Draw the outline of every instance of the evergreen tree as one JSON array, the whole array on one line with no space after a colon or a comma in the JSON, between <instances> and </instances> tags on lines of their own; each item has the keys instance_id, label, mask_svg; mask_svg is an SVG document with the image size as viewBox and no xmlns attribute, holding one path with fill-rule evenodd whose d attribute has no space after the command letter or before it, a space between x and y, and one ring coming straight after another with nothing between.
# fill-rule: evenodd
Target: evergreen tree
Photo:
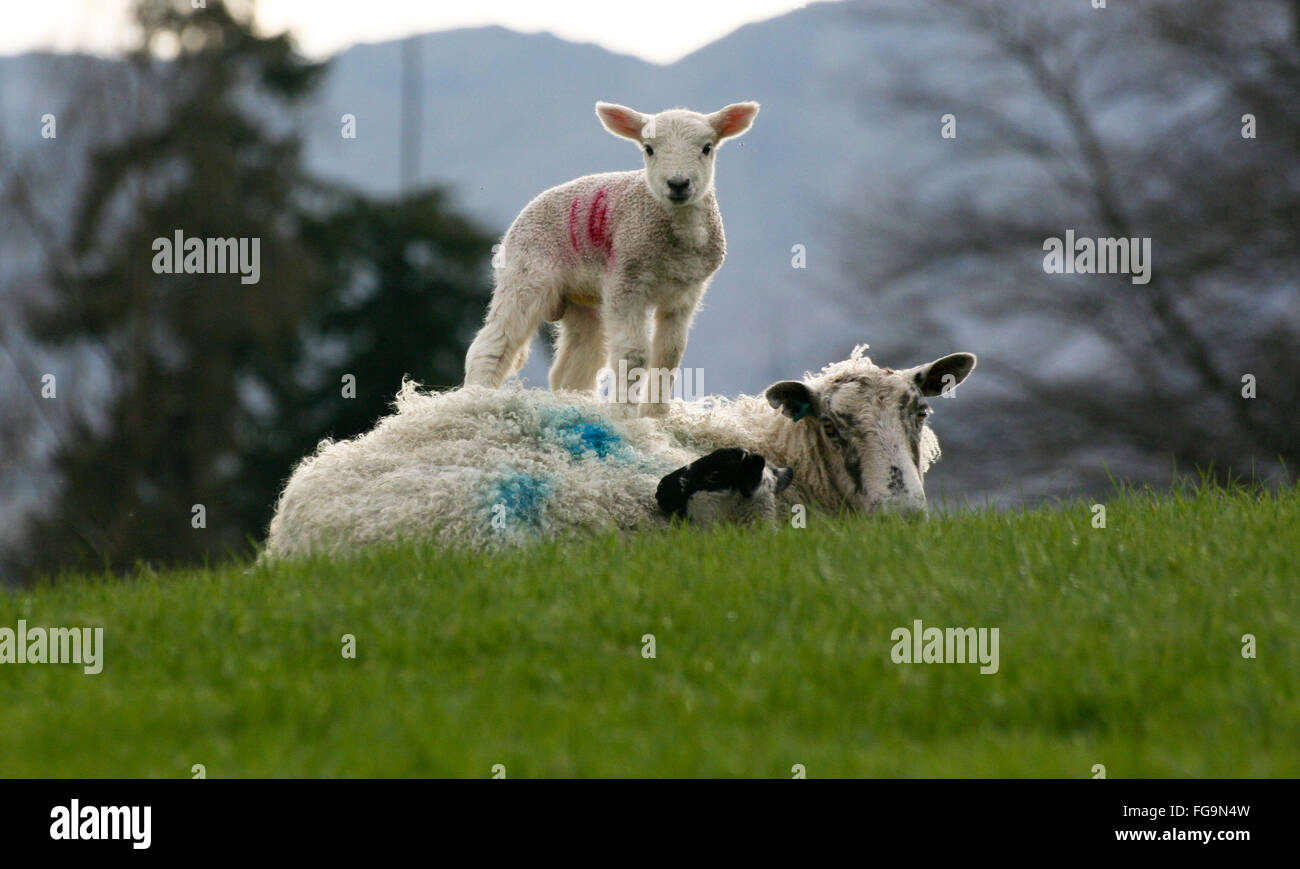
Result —
<instances>
[{"instance_id":1,"label":"evergreen tree","mask_svg":"<svg viewBox=\"0 0 1300 869\"><path fill-rule=\"evenodd\" d=\"M106 362L112 391L62 441L54 461L62 483L56 502L30 525L25 570L30 576L75 567L124 567L141 560L162 564L190 562L246 549L264 531L278 487L295 461L322 436L355 434L380 414L406 372L438 385L459 382L460 356L487 295L480 272L489 242L467 222L448 213L439 193L429 192L400 203L376 204L307 178L291 113L317 82L323 69L298 57L286 36L260 37L251 29L251 6L192 9L188 0L143 0L136 7L145 42L130 59L138 78L131 131L92 153L77 206L68 261L51 268L53 293L27 315L35 336L53 346L94 346ZM177 230L186 238L251 240L259 242L260 280L245 285L239 273L157 273L160 238L173 243ZM60 395L74 398L91 378L74 376L60 382ZM356 376L356 399L343 399L339 389L342 372Z\"/></svg>"}]
</instances>

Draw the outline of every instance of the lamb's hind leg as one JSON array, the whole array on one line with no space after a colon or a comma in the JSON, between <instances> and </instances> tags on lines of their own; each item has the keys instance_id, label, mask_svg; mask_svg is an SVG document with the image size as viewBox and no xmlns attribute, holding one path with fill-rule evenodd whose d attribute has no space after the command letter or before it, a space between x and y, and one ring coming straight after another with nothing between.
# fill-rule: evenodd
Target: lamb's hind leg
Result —
<instances>
[{"instance_id":1,"label":"lamb's hind leg","mask_svg":"<svg viewBox=\"0 0 1300 869\"><path fill-rule=\"evenodd\" d=\"M555 308L557 301L555 291L544 283L522 280L522 276L500 275L483 325L466 354L465 386L498 386L521 365L530 340L548 313Z\"/></svg>"},{"instance_id":2,"label":"lamb's hind leg","mask_svg":"<svg viewBox=\"0 0 1300 869\"><path fill-rule=\"evenodd\" d=\"M559 321L555 360L549 375L551 389L590 390L595 388L597 377L606 355L606 342L599 309L574 303L566 305L563 318Z\"/></svg>"}]
</instances>

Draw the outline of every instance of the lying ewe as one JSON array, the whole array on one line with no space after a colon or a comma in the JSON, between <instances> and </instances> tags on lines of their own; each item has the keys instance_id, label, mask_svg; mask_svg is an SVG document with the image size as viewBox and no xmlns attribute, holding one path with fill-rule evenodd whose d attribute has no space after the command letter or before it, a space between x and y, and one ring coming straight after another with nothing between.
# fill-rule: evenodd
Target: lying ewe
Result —
<instances>
[{"instance_id":1,"label":"lying ewe","mask_svg":"<svg viewBox=\"0 0 1300 869\"><path fill-rule=\"evenodd\" d=\"M867 359L862 346L849 357L799 381L778 381L764 395L673 404L666 419L616 418L627 408L598 402L589 394L471 388L422 395L409 383L398 396L396 413L356 440L324 444L295 469L280 498L269 532L268 557L299 556L313 551L342 552L365 544L402 539L425 539L480 548L522 542L574 528L609 527L632 529L663 521L658 510L677 512L671 486L663 476L685 478L693 497L711 490L707 463L668 472L712 451L738 447L794 469L793 483L783 471L774 471L763 497L772 496L783 517L794 503L821 511L914 511L925 509L923 475L940 453L925 400L961 383L976 365L975 356L961 352L909 369L880 368ZM739 471L756 466L740 456ZM715 461L735 468L735 456Z\"/></svg>"},{"instance_id":2,"label":"lying ewe","mask_svg":"<svg viewBox=\"0 0 1300 869\"><path fill-rule=\"evenodd\" d=\"M595 111L609 132L638 142L644 154L645 169L585 176L541 193L526 206L506 232L495 266L495 288L485 323L467 352L465 386L497 386L523 365L532 335L543 321L559 322L555 359L549 375L551 389L592 390L603 364L616 374L615 394L627 394L635 369L675 372L683 355L691 322L707 284L725 258L725 236L714 189L715 152L722 141L746 132L760 108L756 102L736 103L708 115L678 108L649 116L623 106L599 102ZM646 345L650 309L655 310L653 347ZM666 410L663 402L644 405L645 413L659 415ZM656 375L670 388L673 375Z\"/></svg>"},{"instance_id":3,"label":"lying ewe","mask_svg":"<svg viewBox=\"0 0 1300 869\"><path fill-rule=\"evenodd\" d=\"M667 527L671 513L702 524L775 520L775 496L791 482L791 469L768 469L762 456L727 449L681 468L698 455L667 436L649 420L619 420L618 406L592 403L591 396L514 388L495 390L476 387L426 395L407 382L397 400L397 413L380 421L373 430L351 441L325 442L296 468L282 492L269 532L267 558L295 557L315 552L340 553L373 543L423 539L478 549L521 543L579 529ZM661 510L655 496L666 473L674 482L673 509Z\"/></svg>"}]
</instances>

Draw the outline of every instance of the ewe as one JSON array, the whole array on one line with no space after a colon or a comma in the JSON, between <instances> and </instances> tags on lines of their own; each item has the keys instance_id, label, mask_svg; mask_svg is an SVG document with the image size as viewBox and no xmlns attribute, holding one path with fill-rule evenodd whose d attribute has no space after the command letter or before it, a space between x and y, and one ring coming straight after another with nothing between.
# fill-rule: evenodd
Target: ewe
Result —
<instances>
[{"instance_id":1,"label":"ewe","mask_svg":"<svg viewBox=\"0 0 1300 869\"><path fill-rule=\"evenodd\" d=\"M365 545L403 540L429 540L445 545L484 549L523 543L576 530L629 530L668 525L672 508L661 509L655 497L661 480L672 471L676 481L699 454L659 430L653 419L618 419L628 408L593 402L591 394L471 387L440 393L424 393L408 381L396 398L396 413L379 421L373 430L349 441L324 442L295 468L281 495L270 527L266 557L295 557L317 552L341 554ZM711 464L713 475L691 479L677 514L699 524L775 520L775 495L790 482L790 469L768 470L760 455L743 462L728 461L732 451L721 450Z\"/></svg>"},{"instance_id":2,"label":"ewe","mask_svg":"<svg viewBox=\"0 0 1300 869\"><path fill-rule=\"evenodd\" d=\"M609 528L628 530L665 524L664 513L681 513L681 494L687 497L686 516L712 520L742 519L753 514L787 516L795 503L827 513L924 510L923 475L939 453L925 400L961 383L977 363L973 354L958 353L902 371L877 366L856 347L849 359L825 367L819 374L773 384L763 396L674 403L663 420L628 416L631 408L599 402L589 393L471 387L440 393L420 393L414 384L404 384L394 413L354 440L323 444L295 468L281 495L270 528L266 557L293 557L315 552L343 553L368 544L400 540L430 540L443 545L482 548L521 543L574 530ZM759 461L743 451L765 456L760 485L753 486ZM697 456L723 451L696 463Z\"/></svg>"},{"instance_id":3,"label":"ewe","mask_svg":"<svg viewBox=\"0 0 1300 869\"><path fill-rule=\"evenodd\" d=\"M758 103L735 103L709 115L678 108L649 116L623 106L599 102L595 111L609 132L639 142L646 168L585 176L541 193L523 209L506 233L494 264L496 284L484 325L467 352L465 385L496 387L523 365L532 335L543 321L558 322L556 352L549 378L553 390L591 390L605 364L616 375L615 394L626 394L635 370L649 368L670 387L684 351L691 322L708 282L725 258L725 236L714 189L715 152L722 141L746 132L759 109ZM663 415L668 397L664 394L659 402L643 404L645 415ZM646 340L650 310L654 310L654 344Z\"/></svg>"}]
</instances>

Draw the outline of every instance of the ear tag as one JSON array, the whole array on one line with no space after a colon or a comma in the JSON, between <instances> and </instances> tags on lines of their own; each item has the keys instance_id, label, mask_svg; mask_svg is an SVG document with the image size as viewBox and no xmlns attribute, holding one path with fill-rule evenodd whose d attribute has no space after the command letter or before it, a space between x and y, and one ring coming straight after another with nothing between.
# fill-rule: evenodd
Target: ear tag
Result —
<instances>
[{"instance_id":1,"label":"ear tag","mask_svg":"<svg viewBox=\"0 0 1300 869\"><path fill-rule=\"evenodd\" d=\"M797 422L806 416L810 409L811 405L807 402L802 402L799 410L791 417L792 421Z\"/></svg>"}]
</instances>

